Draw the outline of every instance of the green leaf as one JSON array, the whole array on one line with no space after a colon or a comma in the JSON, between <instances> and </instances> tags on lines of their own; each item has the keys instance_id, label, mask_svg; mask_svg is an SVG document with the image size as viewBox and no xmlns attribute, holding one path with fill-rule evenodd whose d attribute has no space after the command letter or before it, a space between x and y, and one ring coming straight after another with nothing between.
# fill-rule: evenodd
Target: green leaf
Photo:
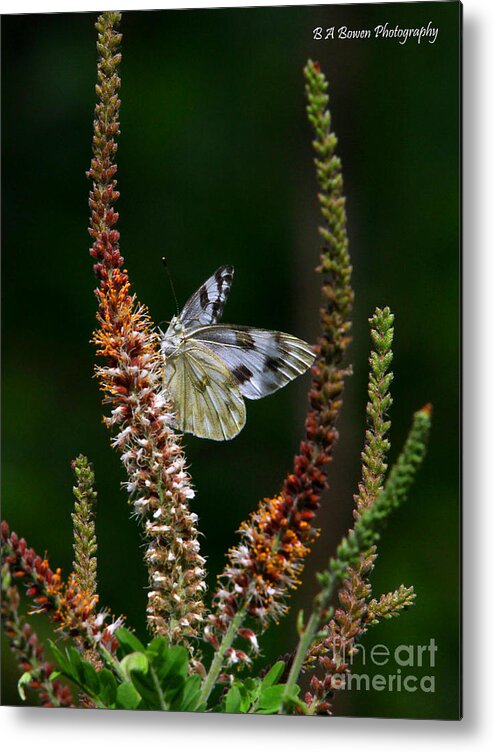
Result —
<instances>
[{"instance_id":1,"label":"green leaf","mask_svg":"<svg viewBox=\"0 0 494 752\"><path fill-rule=\"evenodd\" d=\"M285 714L292 714L295 707L299 708L305 715L307 710L307 706L304 701L300 699L300 692L301 690L299 685L294 685L293 692L286 697L284 702L285 710ZM281 706L279 706L276 711L277 713Z\"/></svg>"},{"instance_id":2,"label":"green leaf","mask_svg":"<svg viewBox=\"0 0 494 752\"><path fill-rule=\"evenodd\" d=\"M285 668L285 664L284 661L277 661L271 668L265 676L262 681L261 686L263 690L277 683L282 675Z\"/></svg>"},{"instance_id":3,"label":"green leaf","mask_svg":"<svg viewBox=\"0 0 494 752\"><path fill-rule=\"evenodd\" d=\"M259 708L257 712L275 713L280 709L282 697L285 689L285 685L277 685L268 687L262 690L259 700L258 707Z\"/></svg>"},{"instance_id":4,"label":"green leaf","mask_svg":"<svg viewBox=\"0 0 494 752\"><path fill-rule=\"evenodd\" d=\"M149 662L145 653L138 652L134 652L125 656L120 663L120 665L125 675L130 679L131 677L131 672L138 672L145 675L149 669Z\"/></svg>"},{"instance_id":5,"label":"green leaf","mask_svg":"<svg viewBox=\"0 0 494 752\"><path fill-rule=\"evenodd\" d=\"M127 629L121 627L115 631L115 636L117 637L121 651L126 655L133 652L145 652L145 647L135 635Z\"/></svg>"},{"instance_id":6,"label":"green leaf","mask_svg":"<svg viewBox=\"0 0 494 752\"><path fill-rule=\"evenodd\" d=\"M165 682L175 676L176 677L180 676L184 678L187 676L188 662L188 654L185 648L181 646L176 646L170 647L164 638L155 638L148 646L146 653L158 677L161 686L164 686Z\"/></svg>"},{"instance_id":7,"label":"green leaf","mask_svg":"<svg viewBox=\"0 0 494 752\"><path fill-rule=\"evenodd\" d=\"M126 676L128 676L142 700L143 706L149 709L162 709L158 688L156 686L154 678L156 673L150 664L150 661L145 653L135 652L126 656L121 662L121 666Z\"/></svg>"},{"instance_id":8,"label":"green leaf","mask_svg":"<svg viewBox=\"0 0 494 752\"><path fill-rule=\"evenodd\" d=\"M136 673L132 673L132 683L141 698L143 706L147 709L161 709L159 697L149 675L143 675Z\"/></svg>"},{"instance_id":9,"label":"green leaf","mask_svg":"<svg viewBox=\"0 0 494 752\"><path fill-rule=\"evenodd\" d=\"M99 696L100 686L99 676L93 665L87 661L81 660L80 669L81 683L84 689L91 695L95 697Z\"/></svg>"},{"instance_id":10,"label":"green leaf","mask_svg":"<svg viewBox=\"0 0 494 752\"><path fill-rule=\"evenodd\" d=\"M151 655L155 656L162 655L166 655L170 647L170 643L168 641L165 637L160 636L155 638L147 645L146 652Z\"/></svg>"},{"instance_id":11,"label":"green leaf","mask_svg":"<svg viewBox=\"0 0 494 752\"><path fill-rule=\"evenodd\" d=\"M52 652L60 671L52 673L50 678L62 674L73 681L76 684L87 694L94 698L98 698L100 690L100 681L99 674L91 663L83 659L77 649L73 647L66 649L65 654L51 641L49 641ZM103 670L110 674L111 672Z\"/></svg>"},{"instance_id":12,"label":"green leaf","mask_svg":"<svg viewBox=\"0 0 494 752\"><path fill-rule=\"evenodd\" d=\"M101 702L107 707L111 707L115 704L117 689L117 683L114 674L109 669L103 668L98 673L99 682L100 686L98 696Z\"/></svg>"},{"instance_id":13,"label":"green leaf","mask_svg":"<svg viewBox=\"0 0 494 752\"><path fill-rule=\"evenodd\" d=\"M182 710L183 694L188 672L188 654L185 648L178 646L170 646L165 638L160 637L154 639L147 647L146 654L149 660L152 673L152 678L159 686L164 704L171 710ZM160 699L156 696L155 703ZM156 686L154 690L157 696ZM149 703L149 698L145 698Z\"/></svg>"},{"instance_id":14,"label":"green leaf","mask_svg":"<svg viewBox=\"0 0 494 752\"><path fill-rule=\"evenodd\" d=\"M257 702L261 684L260 680L251 678L250 677L241 682L235 682L239 689L241 697L240 712L247 713L251 710L252 705Z\"/></svg>"},{"instance_id":15,"label":"green leaf","mask_svg":"<svg viewBox=\"0 0 494 752\"><path fill-rule=\"evenodd\" d=\"M132 682L126 682L117 686L116 697L116 707L120 709L128 709L133 710L137 708L141 701L141 697Z\"/></svg>"},{"instance_id":16,"label":"green leaf","mask_svg":"<svg viewBox=\"0 0 494 752\"><path fill-rule=\"evenodd\" d=\"M237 713L241 712L241 694L237 685L233 685L229 690L226 696L225 701L225 713Z\"/></svg>"},{"instance_id":17,"label":"green leaf","mask_svg":"<svg viewBox=\"0 0 494 752\"><path fill-rule=\"evenodd\" d=\"M160 687L164 702L169 710L181 711L181 707L185 683L185 677L176 675L168 677L165 682L160 682L158 677L155 672L156 679Z\"/></svg>"},{"instance_id":18,"label":"green leaf","mask_svg":"<svg viewBox=\"0 0 494 752\"><path fill-rule=\"evenodd\" d=\"M68 647L66 650L66 654L69 665L71 669L75 676L82 678L83 674L82 666L83 660L80 654L76 648L72 647Z\"/></svg>"},{"instance_id":19,"label":"green leaf","mask_svg":"<svg viewBox=\"0 0 494 752\"><path fill-rule=\"evenodd\" d=\"M196 674L188 677L184 685L180 710L185 711L200 711L205 709L205 705L201 705L199 701L201 686L201 678Z\"/></svg>"},{"instance_id":20,"label":"green leaf","mask_svg":"<svg viewBox=\"0 0 494 752\"><path fill-rule=\"evenodd\" d=\"M27 684L28 686L32 680L32 676L30 672L24 672L19 679L17 685L18 692L20 697L24 701L26 700L26 696L24 688Z\"/></svg>"},{"instance_id":21,"label":"green leaf","mask_svg":"<svg viewBox=\"0 0 494 752\"><path fill-rule=\"evenodd\" d=\"M260 680L256 678L248 677L243 680L242 684L246 691L253 696L257 696L260 686Z\"/></svg>"},{"instance_id":22,"label":"green leaf","mask_svg":"<svg viewBox=\"0 0 494 752\"><path fill-rule=\"evenodd\" d=\"M64 675L69 678L76 680L76 676L66 654L63 653L53 641L48 640L52 653L59 668Z\"/></svg>"}]
</instances>

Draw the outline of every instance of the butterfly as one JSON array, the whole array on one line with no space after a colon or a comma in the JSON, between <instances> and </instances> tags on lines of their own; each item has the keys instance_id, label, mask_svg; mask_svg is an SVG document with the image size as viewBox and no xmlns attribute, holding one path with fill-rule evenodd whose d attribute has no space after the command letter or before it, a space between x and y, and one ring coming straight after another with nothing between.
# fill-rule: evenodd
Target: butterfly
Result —
<instances>
[{"instance_id":1,"label":"butterfly","mask_svg":"<svg viewBox=\"0 0 494 752\"><path fill-rule=\"evenodd\" d=\"M232 283L234 270L231 265L220 267L188 300L180 313L173 317L166 332L160 332L164 371L164 381L171 394L176 412L176 426L181 432L190 433L198 437L221 441L232 439L242 430L246 421L245 398L258 399L274 392L305 372L313 363L315 356L310 344L289 334L244 326L219 323Z\"/></svg>"}]
</instances>

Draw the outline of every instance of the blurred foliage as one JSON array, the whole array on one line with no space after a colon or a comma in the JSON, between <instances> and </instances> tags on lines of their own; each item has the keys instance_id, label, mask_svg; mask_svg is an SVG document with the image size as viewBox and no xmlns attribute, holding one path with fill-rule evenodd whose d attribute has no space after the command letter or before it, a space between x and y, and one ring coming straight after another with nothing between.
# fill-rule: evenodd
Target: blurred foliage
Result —
<instances>
[{"instance_id":1,"label":"blurred foliage","mask_svg":"<svg viewBox=\"0 0 494 752\"><path fill-rule=\"evenodd\" d=\"M396 449L404 439L412 412L428 401L435 406L429 453L409 503L394 517L384 537L374 580L377 591L387 591L399 580L415 586L418 602L404 618L374 628L371 640L388 645L437 643L435 693L373 691L340 693L337 714L399 717L456 718L459 699L459 7L458 2L346 6L130 12L123 16L122 133L118 155L122 249L137 292L157 322L172 316L174 305L159 259L167 253L180 303L221 263L234 263L237 273L224 320L288 331L311 341L316 337L319 292L313 269L318 257L318 211L301 71L308 57L319 60L330 82L330 105L343 165L356 296L351 357L355 371L345 393L340 445L330 474L331 489L319 519L324 531L306 567L305 582L285 623L267 633L264 645L268 660L293 647L296 610L315 590L314 576L351 522L352 497L359 479L359 456L364 436L368 342L367 319L377 305L389 305L395 314L395 353L391 443ZM144 638L146 576L139 536L120 484L124 475L101 422L100 396L93 373L94 280L88 255L87 202L96 56L93 14L3 16L2 20L3 294L3 517L39 551L48 550L52 565L71 569L71 460L83 451L94 465L98 495L97 532L101 603L126 616ZM213 585L238 526L259 498L277 491L303 429L307 376L266 400L248 404L248 423L238 438L223 445L187 437L187 452L198 494L193 510L198 512ZM436 44L389 40L313 41L313 27L371 28L384 21L409 27L431 24L440 27ZM14 664L4 650L3 703L19 704ZM397 671L390 665L375 672Z\"/></svg>"}]
</instances>

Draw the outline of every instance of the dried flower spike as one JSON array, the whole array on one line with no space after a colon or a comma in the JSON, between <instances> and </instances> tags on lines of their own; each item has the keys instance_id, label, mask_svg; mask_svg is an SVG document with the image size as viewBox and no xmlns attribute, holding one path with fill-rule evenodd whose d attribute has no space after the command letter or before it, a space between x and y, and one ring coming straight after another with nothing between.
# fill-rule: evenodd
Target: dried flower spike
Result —
<instances>
[{"instance_id":1,"label":"dried flower spike","mask_svg":"<svg viewBox=\"0 0 494 752\"><path fill-rule=\"evenodd\" d=\"M119 132L118 67L121 57L118 51L121 37L116 30L121 14L108 12L98 18L98 80L93 143L93 157L88 175L93 181L90 197L91 217L89 232L94 239L90 254L97 260L94 268L100 283L96 293L99 302L98 329L94 338L100 356L105 358L106 364L96 370L106 401L113 408L105 423L115 431L113 445L119 452L128 476L126 487L133 501L135 512L142 521L148 543L145 558L148 567L150 587L147 610L149 627L155 634L164 635L173 643L196 634L204 613L203 594L205 587L204 559L200 554L196 526L197 516L189 511L189 501L195 496L180 441L171 426L173 412L169 397L163 386L160 343L147 311L132 294L119 247L119 234L115 227L118 217L113 206L119 195L116 189L116 138Z\"/></svg>"},{"instance_id":2,"label":"dried flower spike","mask_svg":"<svg viewBox=\"0 0 494 752\"><path fill-rule=\"evenodd\" d=\"M386 458L390 445L386 435L391 425L386 415L393 401L389 392L393 376L388 370L392 360L393 325L394 317L386 306L382 311L378 307L370 321L371 327L371 335L375 349L371 353L369 360L370 366L367 411L368 428L366 432L365 445L361 455L362 463L362 479L359 484L358 493L354 498L355 504L354 515L356 519L362 511L370 507L374 502L382 488L387 467Z\"/></svg>"},{"instance_id":3,"label":"dried flower spike","mask_svg":"<svg viewBox=\"0 0 494 752\"><path fill-rule=\"evenodd\" d=\"M96 503L97 494L94 490L94 474L86 457L81 455L72 463L77 483L73 490L75 498L74 512L72 513L74 544L74 551L73 574L79 590L97 601L96 589L97 563L96 555L97 547L94 520L94 507Z\"/></svg>"}]
</instances>

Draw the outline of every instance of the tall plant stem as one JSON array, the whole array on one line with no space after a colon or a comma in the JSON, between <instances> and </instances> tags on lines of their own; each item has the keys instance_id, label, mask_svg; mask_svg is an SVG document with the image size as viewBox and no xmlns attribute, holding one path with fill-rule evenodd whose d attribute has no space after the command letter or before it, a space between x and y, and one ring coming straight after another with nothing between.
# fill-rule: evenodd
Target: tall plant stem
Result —
<instances>
[{"instance_id":1,"label":"tall plant stem","mask_svg":"<svg viewBox=\"0 0 494 752\"><path fill-rule=\"evenodd\" d=\"M206 703L215 685L224 663L225 653L232 644L243 621L246 615L245 605L237 611L231 622L212 661L210 669L203 683L201 694L201 702Z\"/></svg>"},{"instance_id":2,"label":"tall plant stem","mask_svg":"<svg viewBox=\"0 0 494 752\"><path fill-rule=\"evenodd\" d=\"M334 577L325 587L323 591L314 599L314 606L310 617L299 640L293 661L290 670L283 694L280 710L280 714L285 713L287 704L294 693L295 686L307 654L321 625L322 619L333 594L335 581Z\"/></svg>"}]
</instances>

